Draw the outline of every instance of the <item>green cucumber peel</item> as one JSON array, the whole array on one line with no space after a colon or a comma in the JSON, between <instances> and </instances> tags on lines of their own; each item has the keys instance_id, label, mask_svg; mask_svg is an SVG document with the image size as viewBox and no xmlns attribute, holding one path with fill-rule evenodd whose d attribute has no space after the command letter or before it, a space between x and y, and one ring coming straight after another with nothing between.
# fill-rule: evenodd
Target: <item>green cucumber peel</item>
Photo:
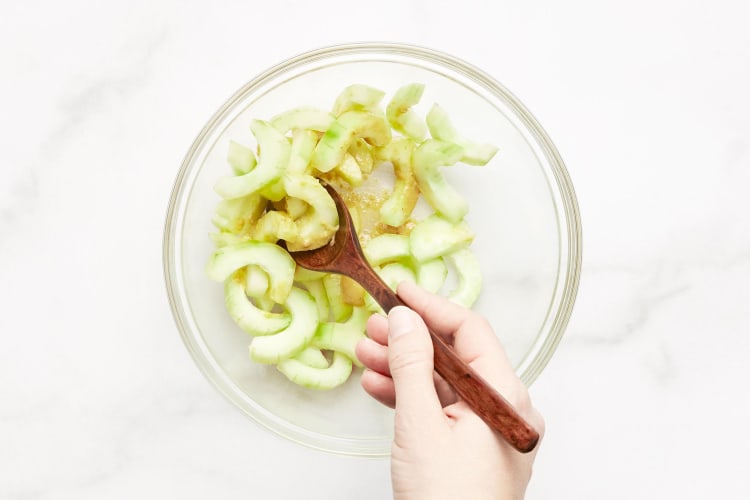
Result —
<instances>
[{"instance_id":1,"label":"green cucumber peel","mask_svg":"<svg viewBox=\"0 0 750 500\"><path fill-rule=\"evenodd\" d=\"M338 352L334 352L331 365L326 368L318 368L312 367L295 359L288 359L281 362L277 365L277 369L291 381L298 385L311 389L318 390L330 390L346 382L351 374L352 370L352 361L345 355Z\"/></svg>"},{"instance_id":2,"label":"green cucumber peel","mask_svg":"<svg viewBox=\"0 0 750 500\"><path fill-rule=\"evenodd\" d=\"M271 125L282 134L286 134L287 132L300 130L324 132L329 128L336 118L330 113L317 108L306 106L291 109L275 116L270 121Z\"/></svg>"},{"instance_id":3,"label":"green cucumber peel","mask_svg":"<svg viewBox=\"0 0 750 500\"><path fill-rule=\"evenodd\" d=\"M249 148L235 141L230 140L228 149L227 160L233 172L237 175L243 175L249 173L257 164L257 160L252 150Z\"/></svg>"},{"instance_id":4,"label":"green cucumber peel","mask_svg":"<svg viewBox=\"0 0 750 500\"><path fill-rule=\"evenodd\" d=\"M369 240L365 246L364 250L364 254L371 266L379 266L388 262L397 261L411 258L411 254L409 237L405 235L395 234L381 234Z\"/></svg>"},{"instance_id":5,"label":"green cucumber peel","mask_svg":"<svg viewBox=\"0 0 750 500\"><path fill-rule=\"evenodd\" d=\"M353 84L348 86L338 95L333 106L333 115L339 116L348 111L354 110L365 111L377 111L379 105L385 94L383 91L363 84Z\"/></svg>"},{"instance_id":6,"label":"green cucumber peel","mask_svg":"<svg viewBox=\"0 0 750 500\"><path fill-rule=\"evenodd\" d=\"M455 164L460 158L463 153L461 146L451 143L428 139L415 150L413 156L413 164L414 174L420 189L425 199L435 211L443 215L451 221L458 222L468 213L468 204L461 196L446 180L441 171L441 167Z\"/></svg>"},{"instance_id":7,"label":"green cucumber peel","mask_svg":"<svg viewBox=\"0 0 750 500\"><path fill-rule=\"evenodd\" d=\"M343 295L341 287L341 282L342 276L337 274L327 274L323 279L323 284L325 289L329 304L330 311L334 321L340 322L345 320L351 315L353 308L351 305L345 303L343 299Z\"/></svg>"},{"instance_id":8,"label":"green cucumber peel","mask_svg":"<svg viewBox=\"0 0 750 500\"><path fill-rule=\"evenodd\" d=\"M355 352L357 343L366 337L365 332L367 320L372 313L364 307L354 307L350 318L344 322L326 322L319 325L312 340L312 345L322 349L342 352L358 366L362 366L357 357Z\"/></svg>"},{"instance_id":9,"label":"green cucumber peel","mask_svg":"<svg viewBox=\"0 0 750 500\"><path fill-rule=\"evenodd\" d=\"M389 143L391 139L391 130L385 118L368 112L360 111L347 111L338 118L325 133L316 146L311 163L312 167L321 172L328 172L332 170L342 162L345 155L357 138L362 138L369 144L380 147Z\"/></svg>"},{"instance_id":10,"label":"green cucumber peel","mask_svg":"<svg viewBox=\"0 0 750 500\"><path fill-rule=\"evenodd\" d=\"M473 252L467 248L463 248L452 253L445 255L444 259L448 260L455 270L458 278L458 286L448 294L448 299L469 309L476 301L480 295L482 284L482 276L478 260Z\"/></svg>"},{"instance_id":11,"label":"green cucumber peel","mask_svg":"<svg viewBox=\"0 0 750 500\"><path fill-rule=\"evenodd\" d=\"M377 273L386 284L395 292L399 284L404 281L410 281L416 283L417 279L416 275L413 269L404 263L398 262L393 262L376 269Z\"/></svg>"},{"instance_id":12,"label":"green cucumber peel","mask_svg":"<svg viewBox=\"0 0 750 500\"><path fill-rule=\"evenodd\" d=\"M287 314L274 313L265 311L255 306L245 293L245 287L244 280L240 273L236 273L225 281L225 306L234 322L244 331L255 336L261 336L274 334L288 327L292 318Z\"/></svg>"},{"instance_id":13,"label":"green cucumber peel","mask_svg":"<svg viewBox=\"0 0 750 500\"><path fill-rule=\"evenodd\" d=\"M289 162L286 169L286 174L303 174L308 173L308 167L312 158L318 139L317 133L309 130L299 129L293 131L291 145Z\"/></svg>"},{"instance_id":14,"label":"green cucumber peel","mask_svg":"<svg viewBox=\"0 0 750 500\"><path fill-rule=\"evenodd\" d=\"M386 108L386 116L391 126L399 132L417 141L422 141L426 135L427 131L427 127L425 123L412 108L414 105L418 104L423 94L425 86L420 83L412 83L403 86L397 90Z\"/></svg>"}]
</instances>

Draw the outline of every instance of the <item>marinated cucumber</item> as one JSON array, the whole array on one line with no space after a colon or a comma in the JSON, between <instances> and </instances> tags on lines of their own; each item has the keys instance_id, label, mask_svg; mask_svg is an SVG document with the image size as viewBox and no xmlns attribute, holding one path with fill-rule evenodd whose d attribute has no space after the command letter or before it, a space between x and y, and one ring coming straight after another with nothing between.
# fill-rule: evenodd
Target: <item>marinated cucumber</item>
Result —
<instances>
[{"instance_id":1,"label":"marinated cucumber","mask_svg":"<svg viewBox=\"0 0 750 500\"><path fill-rule=\"evenodd\" d=\"M418 104L424 92L424 84L418 83L412 83L404 86L398 89L389 103L386 109L386 115L389 122L392 127L399 132L417 141L422 141L427 133L427 127L424 121L419 117L415 111L411 109L414 105Z\"/></svg>"},{"instance_id":2,"label":"marinated cucumber","mask_svg":"<svg viewBox=\"0 0 750 500\"><path fill-rule=\"evenodd\" d=\"M347 86L337 97L331 111L307 106L294 107L267 120L253 120L249 128L256 141L252 148L230 139L226 159L233 175L219 179L214 188L221 198L211 220L217 231L209 235L215 246L205 269L209 278L223 283L226 309L238 328L253 336L248 350L252 361L275 365L290 381L313 389L331 389L345 382L356 363L355 347L365 336L365 324L370 314L383 310L357 282L340 275L310 271L296 266L288 251L316 249L330 242L339 224L335 203L321 183L330 183L343 192L368 261L391 289L407 279L434 293L444 293L453 301L469 308L478 298L482 282L478 261L470 249L474 234L464 220L469 204L447 181L442 168L459 162L483 166L498 152L496 147L468 140L456 130L444 109L435 104L423 120L415 108L424 97L425 86L417 82L398 87L383 110L384 91L361 84ZM393 191L380 192L378 169L393 167ZM434 213L416 221L412 218L421 196ZM457 286L444 292L447 276L454 272Z\"/></svg>"},{"instance_id":3,"label":"marinated cucumber","mask_svg":"<svg viewBox=\"0 0 750 500\"><path fill-rule=\"evenodd\" d=\"M375 111L385 94L383 91L363 84L354 84L345 88L338 96L333 106L333 115L339 116L348 111L354 110L367 111Z\"/></svg>"},{"instance_id":4,"label":"marinated cucumber","mask_svg":"<svg viewBox=\"0 0 750 500\"><path fill-rule=\"evenodd\" d=\"M474 237L473 233L466 222L454 223L436 214L428 217L418 223L413 229L410 235L410 247L412 256L419 262L431 260L453 252L470 244Z\"/></svg>"},{"instance_id":5,"label":"marinated cucumber","mask_svg":"<svg viewBox=\"0 0 750 500\"><path fill-rule=\"evenodd\" d=\"M408 220L419 199L420 190L412 166L412 157L416 143L409 138L400 138L394 140L388 145L378 151L379 158L392 164L395 178L393 191L380 208L380 222L393 226L400 226Z\"/></svg>"},{"instance_id":6,"label":"marinated cucumber","mask_svg":"<svg viewBox=\"0 0 750 500\"><path fill-rule=\"evenodd\" d=\"M456 288L450 292L448 298L454 302L469 309L476 301L481 291L482 279L479 263L474 253L467 247L446 255L445 257L453 266L456 271L458 279L458 284Z\"/></svg>"},{"instance_id":7,"label":"marinated cucumber","mask_svg":"<svg viewBox=\"0 0 750 500\"><path fill-rule=\"evenodd\" d=\"M463 154L460 161L472 165L485 165L494 157L498 150L498 147L488 144L476 143L468 140L458 133L452 123L447 112L438 104L434 104L426 117L427 125L433 138L444 141L451 142L460 145L463 149Z\"/></svg>"},{"instance_id":8,"label":"marinated cucumber","mask_svg":"<svg viewBox=\"0 0 750 500\"><path fill-rule=\"evenodd\" d=\"M289 326L291 319L288 314L279 314L265 311L255 306L245 293L244 278L241 273L236 273L225 281L225 302L226 308L232 318L240 328L251 335L262 336L276 333Z\"/></svg>"},{"instance_id":9,"label":"marinated cucumber","mask_svg":"<svg viewBox=\"0 0 750 500\"><path fill-rule=\"evenodd\" d=\"M249 265L258 265L268 274L269 280L268 296L277 303L284 303L292 287L294 277L295 263L288 253L276 244L264 242L251 241L243 243L223 247L215 250L210 257L207 267L207 273L210 279L221 282L225 280L236 270Z\"/></svg>"},{"instance_id":10,"label":"marinated cucumber","mask_svg":"<svg viewBox=\"0 0 750 500\"><path fill-rule=\"evenodd\" d=\"M334 201L317 179L309 175L300 175L288 174L283 177L286 192L292 197L302 200L310 206L309 210L295 221L298 228L297 238L287 241L287 247L291 252L317 248L329 242L338 227L338 214Z\"/></svg>"},{"instance_id":11,"label":"marinated cucumber","mask_svg":"<svg viewBox=\"0 0 750 500\"><path fill-rule=\"evenodd\" d=\"M248 173L257 165L257 160L252 150L230 139L227 160L233 172L237 175L243 175Z\"/></svg>"},{"instance_id":12,"label":"marinated cucumber","mask_svg":"<svg viewBox=\"0 0 750 500\"><path fill-rule=\"evenodd\" d=\"M282 134L286 134L287 132L300 130L325 132L331 125L335 119L333 115L317 108L309 107L299 107L287 111L273 117L270 121L271 125Z\"/></svg>"},{"instance_id":13,"label":"marinated cucumber","mask_svg":"<svg viewBox=\"0 0 750 500\"><path fill-rule=\"evenodd\" d=\"M282 373L291 381L299 385L310 389L321 390L330 390L344 383L350 377L352 370L352 361L342 353L334 352L331 365L326 368L316 368L303 363L296 359L288 359L281 362L277 365L277 369Z\"/></svg>"},{"instance_id":14,"label":"marinated cucumber","mask_svg":"<svg viewBox=\"0 0 750 500\"><path fill-rule=\"evenodd\" d=\"M460 221L468 211L468 204L447 181L440 170L441 167L455 164L460 158L464 150L456 144L431 139L424 142L414 151L413 158L414 173L420 190L424 197L434 210L454 222Z\"/></svg>"},{"instance_id":15,"label":"marinated cucumber","mask_svg":"<svg viewBox=\"0 0 750 500\"><path fill-rule=\"evenodd\" d=\"M271 335L254 337L249 348L250 358L257 362L267 364L273 364L298 354L308 345L314 334L318 323L317 310L314 300L307 292L299 288L294 287L290 291L285 301L285 305L291 318L287 327L277 333Z\"/></svg>"},{"instance_id":16,"label":"marinated cucumber","mask_svg":"<svg viewBox=\"0 0 750 500\"><path fill-rule=\"evenodd\" d=\"M219 179L215 186L215 191L224 198L229 199L241 197L255 192L269 184L280 177L289 160L290 144L286 137L267 122L259 120L253 120L250 127L259 145L259 149L263 152L255 168L243 175L226 177Z\"/></svg>"}]
</instances>

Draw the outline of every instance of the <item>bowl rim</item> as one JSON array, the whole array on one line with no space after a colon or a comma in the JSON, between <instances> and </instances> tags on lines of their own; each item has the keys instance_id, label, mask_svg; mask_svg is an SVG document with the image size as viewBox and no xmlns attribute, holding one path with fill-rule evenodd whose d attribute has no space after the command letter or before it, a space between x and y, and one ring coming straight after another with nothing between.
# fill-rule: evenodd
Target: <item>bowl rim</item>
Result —
<instances>
[{"instance_id":1,"label":"bowl rim","mask_svg":"<svg viewBox=\"0 0 750 500\"><path fill-rule=\"evenodd\" d=\"M179 310L175 279L174 256L175 210L181 195L185 178L196 154L217 124L235 104L253 90L271 81L277 76L300 66L333 57L378 54L405 56L446 67L474 81L493 94L501 97L510 105L537 140L548 160L561 197L564 220L567 224L567 268L557 312L551 320L548 334L537 349L533 358L527 363L528 353L518 367L525 367L519 376L525 385L530 386L546 366L559 345L570 319L578 290L582 263L582 234L581 219L576 194L568 171L557 149L537 120L516 96L486 72L459 58L437 50L417 45L394 42L355 42L326 46L301 53L275 64L253 78L232 94L210 118L195 138L184 157L174 182L168 205L164 226L162 260L166 290L174 320L183 342L202 373L221 394L255 421L278 435L308 447L338 454L374 457L387 457L388 451L374 452L370 450L349 449L345 450L330 445L331 441L351 443L351 439L341 439L328 435L313 442L285 432L254 413L242 408L225 386L228 382L217 380L223 375L216 368L207 366L204 357L197 349ZM309 438L310 431L305 431L305 435ZM359 440L367 443L375 440Z\"/></svg>"}]
</instances>

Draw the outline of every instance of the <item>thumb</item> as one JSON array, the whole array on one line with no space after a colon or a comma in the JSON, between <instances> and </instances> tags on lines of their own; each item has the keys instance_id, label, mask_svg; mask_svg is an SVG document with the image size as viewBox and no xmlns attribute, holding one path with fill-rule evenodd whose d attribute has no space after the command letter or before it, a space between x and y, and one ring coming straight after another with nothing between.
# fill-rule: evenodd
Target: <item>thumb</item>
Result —
<instances>
[{"instance_id":1,"label":"thumb","mask_svg":"<svg viewBox=\"0 0 750 500\"><path fill-rule=\"evenodd\" d=\"M422 419L431 414L442 415L442 409L435 389L433 375L433 347L427 327L419 315L405 306L396 306L388 314L389 337L388 344L388 359L391 376L394 382L396 397L396 414Z\"/></svg>"}]
</instances>

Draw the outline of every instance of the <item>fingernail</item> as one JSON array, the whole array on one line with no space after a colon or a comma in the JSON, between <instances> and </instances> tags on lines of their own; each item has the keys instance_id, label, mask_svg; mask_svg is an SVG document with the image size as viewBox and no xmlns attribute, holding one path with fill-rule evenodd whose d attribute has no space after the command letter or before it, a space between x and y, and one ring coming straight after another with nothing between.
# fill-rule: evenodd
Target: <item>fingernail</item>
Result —
<instances>
[{"instance_id":1,"label":"fingernail","mask_svg":"<svg viewBox=\"0 0 750 500\"><path fill-rule=\"evenodd\" d=\"M394 338L405 334L415 329L417 325L415 321L415 314L409 309L403 306L396 306L388 313L389 329L389 335Z\"/></svg>"}]
</instances>

